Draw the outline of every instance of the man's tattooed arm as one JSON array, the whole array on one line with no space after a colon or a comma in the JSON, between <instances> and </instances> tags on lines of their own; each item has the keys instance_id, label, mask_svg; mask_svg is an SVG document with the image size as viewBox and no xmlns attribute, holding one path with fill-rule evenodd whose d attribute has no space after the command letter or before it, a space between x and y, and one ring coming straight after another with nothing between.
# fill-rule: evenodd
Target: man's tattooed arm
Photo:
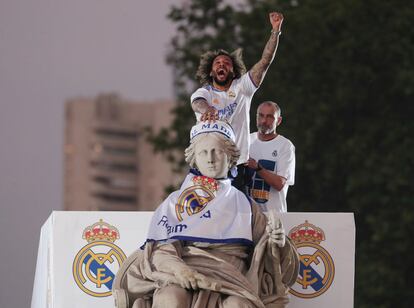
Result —
<instances>
[{"instance_id":1,"label":"man's tattooed arm","mask_svg":"<svg viewBox=\"0 0 414 308\"><path fill-rule=\"evenodd\" d=\"M208 101L203 98L198 98L194 100L191 105L194 112L202 114L204 114L207 110L209 106L207 102Z\"/></svg>"},{"instance_id":2,"label":"man's tattooed arm","mask_svg":"<svg viewBox=\"0 0 414 308\"><path fill-rule=\"evenodd\" d=\"M215 107L210 106L204 98L196 98L192 103L192 108L195 113L200 113L201 115L200 121L211 121L218 120L218 111Z\"/></svg>"},{"instance_id":3,"label":"man's tattooed arm","mask_svg":"<svg viewBox=\"0 0 414 308\"><path fill-rule=\"evenodd\" d=\"M252 80L256 86L260 86L269 67L273 60L275 56L279 40L280 29L283 21L283 15L279 13L274 12L269 14L270 21L272 25L272 32L270 37L265 47L261 58L250 70L250 76Z\"/></svg>"}]
</instances>

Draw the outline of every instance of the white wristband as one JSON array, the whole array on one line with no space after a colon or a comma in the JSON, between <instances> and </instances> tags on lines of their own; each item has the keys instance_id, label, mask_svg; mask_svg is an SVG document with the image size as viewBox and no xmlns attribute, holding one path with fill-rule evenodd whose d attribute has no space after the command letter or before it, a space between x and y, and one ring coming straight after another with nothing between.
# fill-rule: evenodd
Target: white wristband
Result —
<instances>
[{"instance_id":1,"label":"white wristband","mask_svg":"<svg viewBox=\"0 0 414 308\"><path fill-rule=\"evenodd\" d=\"M282 32L279 30L272 29L271 32L271 34L275 34L276 36L280 36Z\"/></svg>"}]
</instances>

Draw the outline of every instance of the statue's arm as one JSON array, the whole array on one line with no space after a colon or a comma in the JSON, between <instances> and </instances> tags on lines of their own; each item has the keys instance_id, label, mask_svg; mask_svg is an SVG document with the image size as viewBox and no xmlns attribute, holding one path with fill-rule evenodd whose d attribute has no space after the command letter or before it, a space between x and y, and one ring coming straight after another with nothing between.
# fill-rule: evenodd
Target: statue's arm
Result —
<instances>
[{"instance_id":1,"label":"statue's arm","mask_svg":"<svg viewBox=\"0 0 414 308\"><path fill-rule=\"evenodd\" d=\"M155 244L151 259L152 264L156 270L163 272L168 273L174 274L174 269L186 267L185 263L182 259L180 253L181 245L179 241L172 243L157 243Z\"/></svg>"},{"instance_id":2,"label":"statue's arm","mask_svg":"<svg viewBox=\"0 0 414 308\"><path fill-rule=\"evenodd\" d=\"M267 219L266 217L261 211L257 204L252 199L252 238L255 245L258 243L266 229Z\"/></svg>"},{"instance_id":3,"label":"statue's arm","mask_svg":"<svg viewBox=\"0 0 414 308\"><path fill-rule=\"evenodd\" d=\"M300 262L299 255L293 241L287 236L285 236L285 240L283 246L277 244L277 241L268 240L267 249L269 249L268 256L275 258L276 262L280 262L281 269L283 276L282 281L285 285L290 286L294 284L298 275ZM253 200L252 207L252 230L253 240L256 245L265 232L269 232L268 223L268 219L265 214L263 214L258 205Z\"/></svg>"},{"instance_id":4,"label":"statue's arm","mask_svg":"<svg viewBox=\"0 0 414 308\"><path fill-rule=\"evenodd\" d=\"M182 242L177 240L176 242L165 244L157 244L152 255L152 263L156 270L166 273L172 274L175 278L175 282L183 288L188 289L198 289L202 283L200 282L206 280L205 276L199 273L187 265L181 256Z\"/></svg>"}]
</instances>

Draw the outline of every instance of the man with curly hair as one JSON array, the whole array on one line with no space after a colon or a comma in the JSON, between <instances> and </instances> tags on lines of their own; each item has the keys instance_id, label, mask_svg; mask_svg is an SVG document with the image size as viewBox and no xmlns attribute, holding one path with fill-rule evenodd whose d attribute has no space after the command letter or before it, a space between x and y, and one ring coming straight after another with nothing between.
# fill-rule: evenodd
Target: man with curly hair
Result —
<instances>
[{"instance_id":1,"label":"man with curly hair","mask_svg":"<svg viewBox=\"0 0 414 308\"><path fill-rule=\"evenodd\" d=\"M231 53L224 50L209 51L201 56L200 63L197 73L197 77L202 85L202 87L196 90L191 97L192 107L196 115L197 121L204 121L223 120L229 122L232 126L236 135L236 144L240 150L240 157L237 163L238 175L234 181L233 185L242 190L244 190L245 163L249 160L249 149L250 119L249 115L252 97L262 82L267 71L274 58L277 49L281 27L283 20L283 15L276 12L269 13L270 22L272 26L271 35L264 49L261 59L246 73L246 68L241 57L241 48Z\"/></svg>"}]
</instances>

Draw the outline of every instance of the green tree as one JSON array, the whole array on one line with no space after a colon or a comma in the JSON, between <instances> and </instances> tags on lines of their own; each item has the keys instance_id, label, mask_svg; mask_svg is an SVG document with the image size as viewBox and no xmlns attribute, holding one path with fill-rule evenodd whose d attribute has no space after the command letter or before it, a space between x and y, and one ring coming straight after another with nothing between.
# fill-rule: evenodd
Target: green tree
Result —
<instances>
[{"instance_id":1,"label":"green tree","mask_svg":"<svg viewBox=\"0 0 414 308\"><path fill-rule=\"evenodd\" d=\"M198 86L194 78L200 55L207 50L221 48L232 50L243 46L245 62L249 68L259 59L270 30L267 14L275 10L283 12L285 18L278 52L264 82L254 97L252 111L253 120L257 104L266 99L275 100L282 106L284 121L279 130L295 143L297 156L296 185L289 191L289 211L313 211L332 212L351 211L355 213L357 232L356 279L355 307L409 307L414 300L414 290L409 282L412 238L414 233L413 188L413 155L414 151L412 109L414 89L414 30L411 25L414 14L414 1L335 0L246 1L241 5L230 5L217 0L192 0L171 9L169 17L177 26L177 33L172 41L168 61L174 69L178 103L171 128L152 138L157 150L184 149L188 143L188 133L195 120L189 101L190 94ZM171 159L176 168L184 166L183 161Z\"/></svg>"}]
</instances>

